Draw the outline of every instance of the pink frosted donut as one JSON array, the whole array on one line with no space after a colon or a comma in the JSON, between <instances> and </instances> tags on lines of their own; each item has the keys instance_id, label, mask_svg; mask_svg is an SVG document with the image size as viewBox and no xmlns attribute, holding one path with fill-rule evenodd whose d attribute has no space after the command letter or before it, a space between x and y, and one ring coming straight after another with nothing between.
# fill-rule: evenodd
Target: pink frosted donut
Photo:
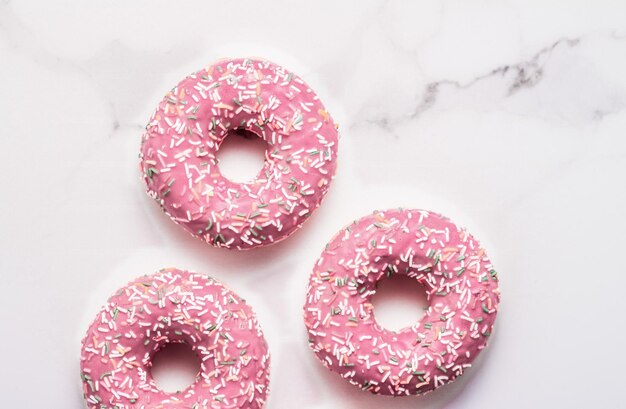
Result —
<instances>
[{"instance_id":1,"label":"pink frosted donut","mask_svg":"<svg viewBox=\"0 0 626 409\"><path fill-rule=\"evenodd\" d=\"M252 309L236 294L215 280L205 275L172 269L165 269L151 275L139 278L122 288L110 298L89 328L82 342L81 369L84 395L89 409L238 408L261 409L266 398L269 380L269 355L267 346ZM182 392L171 394L159 390L150 374L151 360L154 354L167 343L187 343L201 359L201 369L194 384Z\"/></svg>"},{"instance_id":2,"label":"pink frosted donut","mask_svg":"<svg viewBox=\"0 0 626 409\"><path fill-rule=\"evenodd\" d=\"M280 66L265 60L253 59L224 59L185 78L160 102L150 121L142 138L141 167L149 196L155 199L172 219L194 235L215 246L244 249L267 245L282 240L299 228L319 205L326 194L335 171L338 135L336 125L314 92L302 79ZM234 183L220 174L216 153L228 133L241 130L250 132L267 142L266 160L263 168L252 182Z\"/></svg>"},{"instance_id":3,"label":"pink frosted donut","mask_svg":"<svg viewBox=\"0 0 626 409\"><path fill-rule=\"evenodd\" d=\"M324 365L353 384L373 393L398 396L422 394L434 390L462 375L486 344L493 327L500 298L496 272L478 242L467 232L440 215L426 211L395 209L366 216L339 232L329 243L316 264L310 279L304 314L311 347ZM398 331L386 330L376 322L371 301L379 282L392 274L405 274L416 279L425 288L430 305L424 316L418 323Z\"/></svg>"}]
</instances>

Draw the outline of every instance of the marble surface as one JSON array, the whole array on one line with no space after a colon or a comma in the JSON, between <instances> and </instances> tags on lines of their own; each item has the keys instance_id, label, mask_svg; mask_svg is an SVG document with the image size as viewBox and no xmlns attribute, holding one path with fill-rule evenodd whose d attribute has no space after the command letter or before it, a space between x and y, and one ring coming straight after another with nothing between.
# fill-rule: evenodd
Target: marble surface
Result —
<instances>
[{"instance_id":1,"label":"marble surface","mask_svg":"<svg viewBox=\"0 0 626 409\"><path fill-rule=\"evenodd\" d=\"M623 352L626 273L622 257L626 219L626 3L622 1L344 1L288 2L44 1L0 0L0 169L3 175L0 205L0 351L0 402L2 407L39 408L83 408L78 367L81 334L107 296L133 277L169 265L206 272L234 287L257 310L273 355L269 408L435 408L618 407L626 359ZM295 70L316 89L342 127L338 175L324 204L298 234L276 246L245 253L210 248L173 225L146 196L139 178L137 158L141 131L160 97L185 75L222 56L263 56ZM468 228L483 242L500 273L503 300L492 343L473 370L455 383L426 396L394 399L372 396L348 385L321 367L307 347L301 310L308 273L327 240L344 224L374 209L399 206L435 209Z\"/></svg>"}]
</instances>

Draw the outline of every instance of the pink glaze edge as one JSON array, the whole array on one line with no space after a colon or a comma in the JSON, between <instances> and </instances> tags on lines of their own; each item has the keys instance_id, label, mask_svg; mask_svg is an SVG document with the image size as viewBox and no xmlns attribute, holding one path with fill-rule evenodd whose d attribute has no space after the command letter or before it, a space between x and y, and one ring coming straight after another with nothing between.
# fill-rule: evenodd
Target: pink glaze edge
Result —
<instances>
[{"instance_id":1,"label":"pink glaze edge","mask_svg":"<svg viewBox=\"0 0 626 409\"><path fill-rule=\"evenodd\" d=\"M308 284L304 315L310 346L323 364L356 386L376 394L399 396L427 393L461 376L486 345L493 328L500 298L497 273L477 240L443 216L423 210L393 209L374 213L360 219L338 232L328 244L315 265ZM376 283L390 273L389 266L394 270L391 274L406 274L417 279L426 289L430 306L424 317L414 325L396 332L382 328L375 320L371 299L376 290Z\"/></svg>"},{"instance_id":2,"label":"pink glaze edge","mask_svg":"<svg viewBox=\"0 0 626 409\"><path fill-rule=\"evenodd\" d=\"M89 409L157 409L170 407L217 408L259 409L263 407L268 391L270 357L266 342L253 310L235 293L214 279L205 275L176 269L164 269L152 274L137 278L111 296L91 324L82 342L80 367L85 400ZM180 393L170 394L159 390L150 374L151 357L168 342L184 342L190 345L201 360L201 370L194 384Z\"/></svg>"},{"instance_id":3,"label":"pink glaze edge","mask_svg":"<svg viewBox=\"0 0 626 409\"><path fill-rule=\"evenodd\" d=\"M335 174L338 136L337 126L315 93L301 78L278 65L265 60L240 58L219 60L182 80L159 104L143 134L140 155L140 166L149 196L156 200L167 215L193 235L218 247L248 249L279 242L295 232L321 203ZM268 144L265 166L254 181L242 184L234 183L222 176L218 169L216 155L219 146L229 131L236 128L245 129L264 139Z\"/></svg>"}]
</instances>

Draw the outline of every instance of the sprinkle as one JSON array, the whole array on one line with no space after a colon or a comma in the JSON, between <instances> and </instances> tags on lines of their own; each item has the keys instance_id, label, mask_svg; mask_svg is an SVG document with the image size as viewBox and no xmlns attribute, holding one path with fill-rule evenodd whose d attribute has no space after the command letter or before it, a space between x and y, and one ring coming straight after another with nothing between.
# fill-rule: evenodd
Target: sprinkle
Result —
<instances>
[{"instance_id":1,"label":"sprinkle","mask_svg":"<svg viewBox=\"0 0 626 409\"><path fill-rule=\"evenodd\" d=\"M112 375L112 372L111 371L107 371L100 375L99 379L101 380Z\"/></svg>"},{"instance_id":2,"label":"sprinkle","mask_svg":"<svg viewBox=\"0 0 626 409\"><path fill-rule=\"evenodd\" d=\"M150 167L147 171L147 175L151 180L153 176L155 174L159 174L159 173L156 168Z\"/></svg>"}]
</instances>

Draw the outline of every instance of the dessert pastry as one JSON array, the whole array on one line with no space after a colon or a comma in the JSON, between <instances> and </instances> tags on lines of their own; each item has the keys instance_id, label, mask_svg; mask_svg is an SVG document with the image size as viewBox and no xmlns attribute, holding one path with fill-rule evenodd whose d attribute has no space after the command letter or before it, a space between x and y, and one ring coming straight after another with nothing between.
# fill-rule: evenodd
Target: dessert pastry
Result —
<instances>
[{"instance_id":1,"label":"dessert pastry","mask_svg":"<svg viewBox=\"0 0 626 409\"><path fill-rule=\"evenodd\" d=\"M298 76L282 67L265 60L255 59L223 59L185 78L165 96L152 116L141 141L141 168L149 196L155 199L169 217L192 234L215 246L239 249L248 249L278 242L296 231L320 204L327 192L335 171L338 136L336 125L313 90ZM216 156L220 146L229 133L243 131L263 139L267 144L265 165L255 179L247 183L234 183L220 173Z\"/></svg>"},{"instance_id":2,"label":"dessert pastry","mask_svg":"<svg viewBox=\"0 0 626 409\"><path fill-rule=\"evenodd\" d=\"M101 409L208 408L258 409L263 407L268 390L269 376L269 351L252 309L232 291L206 275L173 269L164 269L154 274L138 278L116 292L97 315L82 342L81 363L81 374L85 399L90 409ZM194 384L179 393L166 393L158 388L150 372L153 355L168 343L187 343L200 359L201 369Z\"/></svg>"},{"instance_id":3,"label":"dessert pastry","mask_svg":"<svg viewBox=\"0 0 626 409\"><path fill-rule=\"evenodd\" d=\"M397 396L423 394L452 381L464 373L485 346L493 329L500 297L497 274L481 246L469 233L441 215L423 210L394 209L371 214L344 228L329 243L314 267L310 279L304 312L304 319L309 335L310 346L323 364L353 384L372 393ZM413 278L425 288L429 305L424 317L414 325L395 331L383 328L376 322L371 300L380 281L393 274L403 274Z\"/></svg>"}]
</instances>

